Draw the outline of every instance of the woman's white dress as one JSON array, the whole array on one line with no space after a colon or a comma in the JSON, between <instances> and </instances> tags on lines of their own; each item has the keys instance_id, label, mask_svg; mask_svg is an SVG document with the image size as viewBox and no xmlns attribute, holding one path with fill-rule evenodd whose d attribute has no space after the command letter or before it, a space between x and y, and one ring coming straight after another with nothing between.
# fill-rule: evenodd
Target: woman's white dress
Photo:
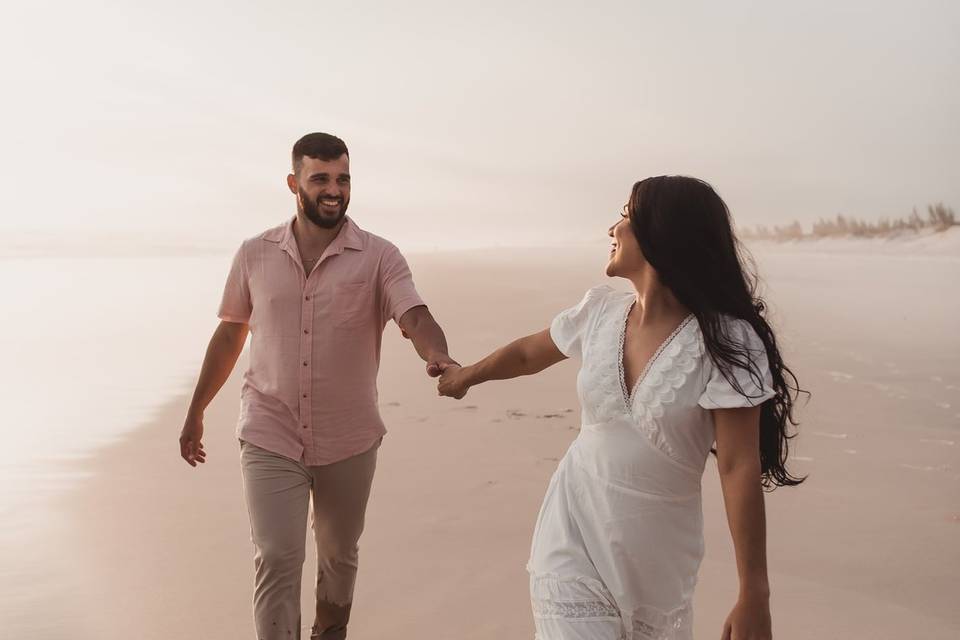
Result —
<instances>
[{"instance_id":1,"label":"woman's white dress","mask_svg":"<svg viewBox=\"0 0 960 640\"><path fill-rule=\"evenodd\" d=\"M538 640L683 640L692 638L692 601L703 545L700 479L715 436L711 408L754 406L774 396L763 343L747 322L725 317L728 335L747 347L764 380L759 386L746 369L734 369L734 376L749 398L735 390L714 365L705 350L699 324L689 315L653 356L630 394L625 387L622 362L626 319L637 295L602 286L590 289L579 304L560 313L551 323L550 336L563 354L583 359L576 384L582 409L582 427L550 481L535 529L529 563L531 597Z\"/></svg>"}]
</instances>

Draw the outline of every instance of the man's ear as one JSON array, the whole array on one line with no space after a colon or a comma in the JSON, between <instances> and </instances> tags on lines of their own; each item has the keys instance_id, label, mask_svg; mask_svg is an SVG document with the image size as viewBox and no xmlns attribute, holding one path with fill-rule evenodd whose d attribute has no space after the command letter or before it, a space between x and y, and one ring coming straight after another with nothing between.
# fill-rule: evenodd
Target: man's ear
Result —
<instances>
[{"instance_id":1,"label":"man's ear","mask_svg":"<svg viewBox=\"0 0 960 640\"><path fill-rule=\"evenodd\" d=\"M287 185L289 190L294 194L298 194L298 188L297 179L294 174L288 174L287 179Z\"/></svg>"}]
</instances>

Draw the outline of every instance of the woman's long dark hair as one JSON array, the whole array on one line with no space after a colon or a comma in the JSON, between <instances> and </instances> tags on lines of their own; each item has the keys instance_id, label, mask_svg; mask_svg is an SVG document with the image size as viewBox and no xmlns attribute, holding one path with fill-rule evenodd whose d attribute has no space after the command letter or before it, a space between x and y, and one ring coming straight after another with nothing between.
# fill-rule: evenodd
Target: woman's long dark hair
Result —
<instances>
[{"instance_id":1,"label":"woman's long dark hair","mask_svg":"<svg viewBox=\"0 0 960 640\"><path fill-rule=\"evenodd\" d=\"M795 434L788 433L788 424L797 426L793 413L794 402L801 392L796 377L783 361L772 329L764 317L765 304L757 294L757 277L754 269L746 268L743 250L733 232L728 207L712 187L704 181L684 176L658 176L635 183L627 208L631 226L645 259L656 271L661 281L695 316L701 328L707 352L723 375L737 391L748 397L732 372L733 368L745 368L758 387L762 387L762 377L746 346L725 333L721 316L725 314L749 322L765 345L775 396L761 404L759 443L763 488L799 485L805 479L792 476L786 468L789 441Z\"/></svg>"}]
</instances>

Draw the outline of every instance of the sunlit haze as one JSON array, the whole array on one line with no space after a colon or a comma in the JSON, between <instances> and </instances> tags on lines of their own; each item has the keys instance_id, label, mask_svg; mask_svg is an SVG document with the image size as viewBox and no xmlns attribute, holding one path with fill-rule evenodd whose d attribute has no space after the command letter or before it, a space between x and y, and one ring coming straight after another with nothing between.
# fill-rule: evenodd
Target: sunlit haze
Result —
<instances>
[{"instance_id":1,"label":"sunlit haze","mask_svg":"<svg viewBox=\"0 0 960 640\"><path fill-rule=\"evenodd\" d=\"M214 3L196 0L185 2L18 3L6 9L0 37L5 96L1 108L0 204L2 244L166 245L227 248L293 214L295 204L284 183L292 143L304 132L323 130L344 137L351 150L354 185L350 212L362 226L410 249L575 243L602 236L637 178L664 173L685 173L708 179L725 196L739 224L806 222L840 213L871 219L900 216L934 201L960 206L960 72L960 5L944 2L665 3L659 2L379 2Z\"/></svg>"}]
</instances>

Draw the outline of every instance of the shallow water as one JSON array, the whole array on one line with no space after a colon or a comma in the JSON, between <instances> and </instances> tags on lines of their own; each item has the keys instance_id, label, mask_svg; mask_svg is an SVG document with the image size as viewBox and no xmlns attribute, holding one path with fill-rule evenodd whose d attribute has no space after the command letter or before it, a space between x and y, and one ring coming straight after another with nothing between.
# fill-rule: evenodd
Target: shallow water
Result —
<instances>
[{"instance_id":1,"label":"shallow water","mask_svg":"<svg viewBox=\"0 0 960 640\"><path fill-rule=\"evenodd\" d=\"M6 410L0 421L0 435L9 454L0 458L0 513L7 535L35 525L42 514L43 496L70 486L76 477L65 464L138 427L163 401L193 385L210 334L217 324L216 311L230 255L198 257L108 258L0 258L0 289L4 295L0 349L7 365L0 370L0 385ZM170 425L173 433L180 425Z\"/></svg>"}]
</instances>

